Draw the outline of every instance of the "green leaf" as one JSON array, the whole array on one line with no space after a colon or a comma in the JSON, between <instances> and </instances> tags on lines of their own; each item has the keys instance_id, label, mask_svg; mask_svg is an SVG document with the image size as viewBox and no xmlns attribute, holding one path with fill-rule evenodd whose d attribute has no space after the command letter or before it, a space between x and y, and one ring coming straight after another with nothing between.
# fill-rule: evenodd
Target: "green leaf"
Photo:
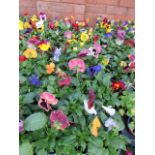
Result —
<instances>
[{"instance_id":1,"label":"green leaf","mask_svg":"<svg viewBox=\"0 0 155 155\"><path fill-rule=\"evenodd\" d=\"M109 73L103 75L103 81L102 81L105 86L110 86L111 82L111 74L107 74Z\"/></svg>"},{"instance_id":2,"label":"green leaf","mask_svg":"<svg viewBox=\"0 0 155 155\"><path fill-rule=\"evenodd\" d=\"M19 79L20 83L24 83L26 81L26 77L25 77L21 74L19 74Z\"/></svg>"},{"instance_id":3,"label":"green leaf","mask_svg":"<svg viewBox=\"0 0 155 155\"><path fill-rule=\"evenodd\" d=\"M29 92L31 93L28 93L24 96L23 103L27 104L35 102L34 101L34 97L37 95L33 92Z\"/></svg>"},{"instance_id":4,"label":"green leaf","mask_svg":"<svg viewBox=\"0 0 155 155\"><path fill-rule=\"evenodd\" d=\"M47 122L47 118L45 114L41 112L37 112L37 113L32 114L25 119L24 123L24 127L26 131L33 131L43 128Z\"/></svg>"},{"instance_id":5,"label":"green leaf","mask_svg":"<svg viewBox=\"0 0 155 155\"><path fill-rule=\"evenodd\" d=\"M110 142L112 147L116 149L119 149L126 150L126 147L125 142L122 138L117 136L118 137L114 137L110 138Z\"/></svg>"},{"instance_id":6,"label":"green leaf","mask_svg":"<svg viewBox=\"0 0 155 155\"><path fill-rule=\"evenodd\" d=\"M32 145L28 142L24 142L24 144L23 142L21 146L20 144L19 151L19 155L33 155L33 149Z\"/></svg>"},{"instance_id":7,"label":"green leaf","mask_svg":"<svg viewBox=\"0 0 155 155\"><path fill-rule=\"evenodd\" d=\"M44 149L40 150L37 154L38 155L47 155L47 151L46 151Z\"/></svg>"}]
</instances>

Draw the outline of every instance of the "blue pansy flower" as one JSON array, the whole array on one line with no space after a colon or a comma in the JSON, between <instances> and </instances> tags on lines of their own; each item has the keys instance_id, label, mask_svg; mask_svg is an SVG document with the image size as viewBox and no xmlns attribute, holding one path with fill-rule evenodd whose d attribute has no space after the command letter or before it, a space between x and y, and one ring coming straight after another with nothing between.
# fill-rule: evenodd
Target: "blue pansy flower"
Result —
<instances>
[{"instance_id":1,"label":"blue pansy flower","mask_svg":"<svg viewBox=\"0 0 155 155\"><path fill-rule=\"evenodd\" d=\"M112 33L106 33L105 36L107 38L112 38Z\"/></svg>"},{"instance_id":2,"label":"blue pansy flower","mask_svg":"<svg viewBox=\"0 0 155 155\"><path fill-rule=\"evenodd\" d=\"M30 81L28 82L32 85L39 87L41 84L38 76L36 75L31 75L28 80Z\"/></svg>"},{"instance_id":3,"label":"blue pansy flower","mask_svg":"<svg viewBox=\"0 0 155 155\"><path fill-rule=\"evenodd\" d=\"M97 74L102 70L102 66L100 65L95 65L97 66L92 66L87 68L87 70L86 70L88 75L91 77L93 77Z\"/></svg>"},{"instance_id":4,"label":"blue pansy flower","mask_svg":"<svg viewBox=\"0 0 155 155\"><path fill-rule=\"evenodd\" d=\"M61 48L56 48L55 52L54 53L54 59L53 57L54 61L58 62L59 60L59 58L61 54Z\"/></svg>"}]
</instances>

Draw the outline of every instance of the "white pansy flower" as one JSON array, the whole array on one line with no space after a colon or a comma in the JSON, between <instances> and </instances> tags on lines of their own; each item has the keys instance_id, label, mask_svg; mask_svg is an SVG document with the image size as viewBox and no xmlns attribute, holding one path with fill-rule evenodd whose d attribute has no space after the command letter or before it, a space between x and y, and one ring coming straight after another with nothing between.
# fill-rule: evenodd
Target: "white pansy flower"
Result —
<instances>
[{"instance_id":1,"label":"white pansy flower","mask_svg":"<svg viewBox=\"0 0 155 155\"><path fill-rule=\"evenodd\" d=\"M88 100L85 99L84 102L84 109L90 114L92 114L96 115L97 113L97 111L96 111L94 106L91 108L88 107Z\"/></svg>"},{"instance_id":2,"label":"white pansy flower","mask_svg":"<svg viewBox=\"0 0 155 155\"><path fill-rule=\"evenodd\" d=\"M117 123L111 118L108 118L108 120L106 120L104 124L106 128L107 126L108 130L109 132L112 128L113 127L117 127Z\"/></svg>"},{"instance_id":3,"label":"white pansy flower","mask_svg":"<svg viewBox=\"0 0 155 155\"><path fill-rule=\"evenodd\" d=\"M116 111L113 107L112 109L112 106L107 106L109 107L103 106L101 107L111 116L115 115Z\"/></svg>"},{"instance_id":4,"label":"white pansy flower","mask_svg":"<svg viewBox=\"0 0 155 155\"><path fill-rule=\"evenodd\" d=\"M36 27L37 29L41 28L44 22L41 20L37 22L36 23Z\"/></svg>"}]
</instances>

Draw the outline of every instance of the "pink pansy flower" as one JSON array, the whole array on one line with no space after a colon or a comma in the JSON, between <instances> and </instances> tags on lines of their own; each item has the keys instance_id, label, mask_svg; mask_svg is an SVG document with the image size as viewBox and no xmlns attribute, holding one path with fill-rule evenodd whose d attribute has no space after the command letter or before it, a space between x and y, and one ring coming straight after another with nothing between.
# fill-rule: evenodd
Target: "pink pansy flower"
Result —
<instances>
[{"instance_id":1,"label":"pink pansy flower","mask_svg":"<svg viewBox=\"0 0 155 155\"><path fill-rule=\"evenodd\" d=\"M23 125L23 121L21 120L19 120L19 132L23 132L24 130Z\"/></svg>"},{"instance_id":2,"label":"pink pansy flower","mask_svg":"<svg viewBox=\"0 0 155 155\"><path fill-rule=\"evenodd\" d=\"M78 72L83 72L81 73L85 72L86 67L84 61L82 59L78 58L73 58L75 59L71 59L68 64L70 70L76 70Z\"/></svg>"},{"instance_id":3,"label":"pink pansy flower","mask_svg":"<svg viewBox=\"0 0 155 155\"><path fill-rule=\"evenodd\" d=\"M64 111L58 110L51 112L50 118L51 126L51 127L55 128L59 130L63 130L68 127L70 126L70 122L67 117L63 112Z\"/></svg>"},{"instance_id":4,"label":"pink pansy flower","mask_svg":"<svg viewBox=\"0 0 155 155\"><path fill-rule=\"evenodd\" d=\"M71 39L73 35L73 32L69 31L65 31L67 32L64 32L64 37L68 39Z\"/></svg>"},{"instance_id":5,"label":"pink pansy flower","mask_svg":"<svg viewBox=\"0 0 155 155\"><path fill-rule=\"evenodd\" d=\"M90 51L87 49L82 50L79 54L78 52L78 57L84 57L88 55Z\"/></svg>"},{"instance_id":6,"label":"pink pansy flower","mask_svg":"<svg viewBox=\"0 0 155 155\"><path fill-rule=\"evenodd\" d=\"M53 21L51 21L51 23L50 21L48 25L49 29L54 29L55 27L55 25Z\"/></svg>"},{"instance_id":7,"label":"pink pansy flower","mask_svg":"<svg viewBox=\"0 0 155 155\"><path fill-rule=\"evenodd\" d=\"M54 95L48 92L44 92L40 95L40 99L38 103L39 107L48 112L50 109L51 111L51 109L50 105L54 105L57 104L58 101Z\"/></svg>"},{"instance_id":8,"label":"pink pansy flower","mask_svg":"<svg viewBox=\"0 0 155 155\"><path fill-rule=\"evenodd\" d=\"M101 53L102 49L101 45L97 43L95 43L94 46L96 50L96 54L97 54Z\"/></svg>"},{"instance_id":9,"label":"pink pansy flower","mask_svg":"<svg viewBox=\"0 0 155 155\"><path fill-rule=\"evenodd\" d=\"M132 61L132 63L131 61L129 65L130 69L134 70L135 68L135 61Z\"/></svg>"},{"instance_id":10,"label":"pink pansy flower","mask_svg":"<svg viewBox=\"0 0 155 155\"><path fill-rule=\"evenodd\" d=\"M61 87L69 86L71 82L71 77L67 77L63 79L59 81L58 80L58 85Z\"/></svg>"},{"instance_id":11,"label":"pink pansy flower","mask_svg":"<svg viewBox=\"0 0 155 155\"><path fill-rule=\"evenodd\" d=\"M133 153L132 152L127 150L125 153L127 153L124 155L133 155Z\"/></svg>"}]
</instances>

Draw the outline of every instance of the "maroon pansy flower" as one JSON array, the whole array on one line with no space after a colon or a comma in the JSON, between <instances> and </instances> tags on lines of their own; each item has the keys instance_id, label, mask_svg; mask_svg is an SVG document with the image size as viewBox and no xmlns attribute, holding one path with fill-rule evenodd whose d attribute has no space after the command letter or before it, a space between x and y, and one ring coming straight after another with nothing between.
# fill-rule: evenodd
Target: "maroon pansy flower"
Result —
<instances>
[{"instance_id":1,"label":"maroon pansy flower","mask_svg":"<svg viewBox=\"0 0 155 155\"><path fill-rule=\"evenodd\" d=\"M70 126L70 122L67 117L63 112L64 111L58 110L54 111L52 111L50 117L51 127L55 128L59 130L64 130L64 129L69 127Z\"/></svg>"}]
</instances>

